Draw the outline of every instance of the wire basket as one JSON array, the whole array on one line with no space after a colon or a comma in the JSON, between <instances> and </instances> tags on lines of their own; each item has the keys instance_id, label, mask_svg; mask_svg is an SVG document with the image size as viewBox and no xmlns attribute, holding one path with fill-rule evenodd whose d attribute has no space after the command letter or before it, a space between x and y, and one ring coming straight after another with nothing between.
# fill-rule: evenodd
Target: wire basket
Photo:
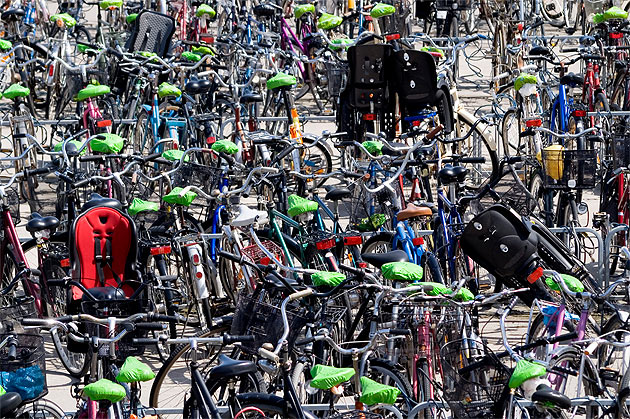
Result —
<instances>
[{"instance_id":1,"label":"wire basket","mask_svg":"<svg viewBox=\"0 0 630 419\"><path fill-rule=\"evenodd\" d=\"M223 177L223 169L212 167L201 164L189 162L183 162L179 169L173 177L173 186L184 187L190 185L198 187L207 192L217 189Z\"/></svg>"},{"instance_id":2,"label":"wire basket","mask_svg":"<svg viewBox=\"0 0 630 419\"><path fill-rule=\"evenodd\" d=\"M600 13L604 11L604 6L606 2L605 0L584 0L584 5L585 15L588 19L591 15L598 13Z\"/></svg>"},{"instance_id":3,"label":"wire basket","mask_svg":"<svg viewBox=\"0 0 630 419\"><path fill-rule=\"evenodd\" d=\"M21 219L20 212L20 195L17 186L13 186L5 189L4 191L6 199L6 203L8 204L11 216L13 220L14 224L18 225Z\"/></svg>"},{"instance_id":4,"label":"wire basket","mask_svg":"<svg viewBox=\"0 0 630 419\"><path fill-rule=\"evenodd\" d=\"M25 318L29 318L38 317L38 313L35 304L35 299L31 296L22 296L20 297L15 297L14 304L4 307L0 307L0 333L5 333L16 332L20 333L24 331L20 321Z\"/></svg>"},{"instance_id":5,"label":"wire basket","mask_svg":"<svg viewBox=\"0 0 630 419\"><path fill-rule=\"evenodd\" d=\"M231 334L242 335L251 335L256 337L254 341L241 344L243 350L248 353L252 354L256 354L259 348L265 343L270 343L275 347L282 335L284 330L283 322L280 308L262 301L254 297L241 295L238 302L234 315L231 330ZM309 322L303 311L299 309L297 305L287 306L287 315L290 327L290 332L286 340L291 348L304 326Z\"/></svg>"},{"instance_id":6,"label":"wire basket","mask_svg":"<svg viewBox=\"0 0 630 419\"><path fill-rule=\"evenodd\" d=\"M345 88L347 82L348 72L348 68L347 64L334 62L326 62L327 73L328 91L330 97L338 97Z\"/></svg>"},{"instance_id":7,"label":"wire basket","mask_svg":"<svg viewBox=\"0 0 630 419\"><path fill-rule=\"evenodd\" d=\"M622 135L618 136L614 136L612 139L613 143L613 155L612 157L614 168L629 167L630 163L630 137Z\"/></svg>"},{"instance_id":8,"label":"wire basket","mask_svg":"<svg viewBox=\"0 0 630 419\"><path fill-rule=\"evenodd\" d=\"M464 10L472 8L472 0L437 0L435 4L436 10Z\"/></svg>"},{"instance_id":9,"label":"wire basket","mask_svg":"<svg viewBox=\"0 0 630 419\"><path fill-rule=\"evenodd\" d=\"M267 264L271 262L268 257L258 245L255 243L251 245L246 247L241 250L242 255L247 257L251 262L258 264ZM273 254L275 258L282 262L284 259L284 253L281 247L276 243L268 240L264 240L260 242L269 252Z\"/></svg>"},{"instance_id":10,"label":"wire basket","mask_svg":"<svg viewBox=\"0 0 630 419\"><path fill-rule=\"evenodd\" d=\"M489 348L480 340L460 339L446 343L440 350L441 359L444 376L444 397L447 401L455 418L472 418L493 417L493 411L495 404L499 399L509 379L510 375L509 369L502 365ZM483 359L485 355L490 355L481 366L465 373L459 373L466 366Z\"/></svg>"},{"instance_id":11,"label":"wire basket","mask_svg":"<svg viewBox=\"0 0 630 419\"><path fill-rule=\"evenodd\" d=\"M497 196L494 196L488 193L478 200L471 203L471 210L476 214L490 207L496 203L501 202L507 205L521 215L526 216L531 214L535 211L538 204L535 198L529 192L526 187L527 180L520 177L526 173L527 169L513 172L507 167L498 184L493 189Z\"/></svg>"},{"instance_id":12,"label":"wire basket","mask_svg":"<svg viewBox=\"0 0 630 419\"><path fill-rule=\"evenodd\" d=\"M12 360L9 359L9 345L5 345L0 351L0 385L8 392L18 392L25 403L42 397L47 394L44 338L40 335L28 334L4 334L0 336L0 342L4 342L7 337L14 336L17 338L16 359Z\"/></svg>"},{"instance_id":13,"label":"wire basket","mask_svg":"<svg viewBox=\"0 0 630 419\"><path fill-rule=\"evenodd\" d=\"M327 417L330 419L379 419L384 417L379 414L367 411L359 410L354 410L350 411L337 413Z\"/></svg>"},{"instance_id":14,"label":"wire basket","mask_svg":"<svg viewBox=\"0 0 630 419\"><path fill-rule=\"evenodd\" d=\"M595 187L597 164L597 159L596 150L544 150L542 152L543 174L543 182L546 188L555 189L590 189Z\"/></svg>"}]
</instances>

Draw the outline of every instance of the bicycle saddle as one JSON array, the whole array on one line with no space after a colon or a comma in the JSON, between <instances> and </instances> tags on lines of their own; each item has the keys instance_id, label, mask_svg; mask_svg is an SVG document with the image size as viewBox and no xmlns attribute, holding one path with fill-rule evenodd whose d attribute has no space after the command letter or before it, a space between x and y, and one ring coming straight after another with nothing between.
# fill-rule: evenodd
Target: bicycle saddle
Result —
<instances>
[{"instance_id":1,"label":"bicycle saddle","mask_svg":"<svg viewBox=\"0 0 630 419\"><path fill-rule=\"evenodd\" d=\"M366 253L360 254L363 260L380 269L384 264L392 262L408 262L409 259L405 251L401 250L396 250L385 253Z\"/></svg>"},{"instance_id":2,"label":"bicycle saddle","mask_svg":"<svg viewBox=\"0 0 630 419\"><path fill-rule=\"evenodd\" d=\"M19 393L15 392L8 392L0 396L0 417L7 417L11 415L19 407L22 402L22 399Z\"/></svg>"},{"instance_id":3,"label":"bicycle saddle","mask_svg":"<svg viewBox=\"0 0 630 419\"><path fill-rule=\"evenodd\" d=\"M205 79L200 80L196 80L190 81L186 84L184 88L185 92L194 95L206 93L210 90L212 86L212 81Z\"/></svg>"},{"instance_id":4,"label":"bicycle saddle","mask_svg":"<svg viewBox=\"0 0 630 419\"><path fill-rule=\"evenodd\" d=\"M551 52L547 47L538 45L534 47L529 51L529 55L532 56L548 56L552 53Z\"/></svg>"},{"instance_id":5,"label":"bicycle saddle","mask_svg":"<svg viewBox=\"0 0 630 419\"><path fill-rule=\"evenodd\" d=\"M253 12L255 16L260 17L273 17L276 12L276 8L269 4L264 3L258 5L253 8Z\"/></svg>"},{"instance_id":6,"label":"bicycle saddle","mask_svg":"<svg viewBox=\"0 0 630 419\"><path fill-rule=\"evenodd\" d=\"M573 73L569 73L567 74L566 74L560 78L560 83L571 87L579 86L583 85L583 76L581 75L577 75Z\"/></svg>"},{"instance_id":7,"label":"bicycle saddle","mask_svg":"<svg viewBox=\"0 0 630 419\"><path fill-rule=\"evenodd\" d=\"M403 221L415 217L428 216L432 216L433 212L431 208L423 205L419 206L409 203L405 209L400 211L396 216L398 221Z\"/></svg>"},{"instance_id":8,"label":"bicycle saddle","mask_svg":"<svg viewBox=\"0 0 630 419\"><path fill-rule=\"evenodd\" d=\"M240 97L239 102L242 104L258 103L263 102L263 98L260 94L252 93L248 93Z\"/></svg>"},{"instance_id":9,"label":"bicycle saddle","mask_svg":"<svg viewBox=\"0 0 630 419\"><path fill-rule=\"evenodd\" d=\"M56 217L52 216L42 217L38 212L33 212L30 217L31 219L27 222L26 226L26 230L31 233L32 233L44 230L49 230L53 231L57 228L60 222Z\"/></svg>"},{"instance_id":10,"label":"bicycle saddle","mask_svg":"<svg viewBox=\"0 0 630 419\"><path fill-rule=\"evenodd\" d=\"M0 19L7 22L15 21L19 21L25 15L25 11L22 9L14 9L16 8L7 10L1 14Z\"/></svg>"},{"instance_id":11,"label":"bicycle saddle","mask_svg":"<svg viewBox=\"0 0 630 419\"><path fill-rule=\"evenodd\" d=\"M219 357L219 365L218 365L210 370L209 379L228 378L256 372L257 368L255 363L251 361L241 360L236 360L229 357L227 355L221 354Z\"/></svg>"},{"instance_id":12,"label":"bicycle saddle","mask_svg":"<svg viewBox=\"0 0 630 419\"><path fill-rule=\"evenodd\" d=\"M532 394L532 401L544 403L550 403L555 407L563 409L567 409L571 407L571 401L568 397L545 384L542 384L537 387L537 391Z\"/></svg>"},{"instance_id":13,"label":"bicycle saddle","mask_svg":"<svg viewBox=\"0 0 630 419\"><path fill-rule=\"evenodd\" d=\"M94 287L88 289L89 293L92 297L98 301L103 301L110 300L114 301L119 300L128 300L124 292L121 288L118 288L107 286L103 287ZM82 297L82 301L92 301L92 299L84 293Z\"/></svg>"},{"instance_id":14,"label":"bicycle saddle","mask_svg":"<svg viewBox=\"0 0 630 419\"><path fill-rule=\"evenodd\" d=\"M455 166L447 165L438 172L438 177L441 183L441 184L462 183L465 179L468 172L468 169L462 166Z\"/></svg>"},{"instance_id":15,"label":"bicycle saddle","mask_svg":"<svg viewBox=\"0 0 630 419\"><path fill-rule=\"evenodd\" d=\"M254 210L245 205L238 205L239 213L237 217L233 220L231 224L236 227L244 227L249 226L256 222L264 224L268 221L268 217L267 212L263 211Z\"/></svg>"},{"instance_id":16,"label":"bicycle saddle","mask_svg":"<svg viewBox=\"0 0 630 419\"><path fill-rule=\"evenodd\" d=\"M334 188L328 191L324 198L327 200L334 201L338 201L348 197L352 196L352 192L347 188Z\"/></svg>"},{"instance_id":17,"label":"bicycle saddle","mask_svg":"<svg viewBox=\"0 0 630 419\"><path fill-rule=\"evenodd\" d=\"M117 200L112 198L108 198L104 197L97 193L93 193L90 198L81 208L80 212L84 212L91 208L98 207L107 207L122 210L122 204Z\"/></svg>"}]
</instances>

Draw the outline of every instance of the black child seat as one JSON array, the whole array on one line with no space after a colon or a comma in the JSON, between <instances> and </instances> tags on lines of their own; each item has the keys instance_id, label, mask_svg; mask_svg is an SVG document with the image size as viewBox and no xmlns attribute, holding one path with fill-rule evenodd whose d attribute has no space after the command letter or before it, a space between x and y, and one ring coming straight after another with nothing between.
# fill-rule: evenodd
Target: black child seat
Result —
<instances>
[{"instance_id":1,"label":"black child seat","mask_svg":"<svg viewBox=\"0 0 630 419\"><path fill-rule=\"evenodd\" d=\"M416 50L401 50L392 53L388 63L387 73L392 91L398 94L401 107L404 115L410 116L432 107L436 107L440 121L444 126L447 133L452 130L452 124L451 107L449 101L443 90L437 87L437 74L435 61L432 55L427 52Z\"/></svg>"},{"instance_id":2,"label":"black child seat","mask_svg":"<svg viewBox=\"0 0 630 419\"><path fill-rule=\"evenodd\" d=\"M134 23L134 27L131 34L125 46L126 52L152 52L163 58L167 54L170 48L171 40L176 28L175 21L173 17L149 10L143 10L138 15Z\"/></svg>"},{"instance_id":3,"label":"black child seat","mask_svg":"<svg viewBox=\"0 0 630 419\"><path fill-rule=\"evenodd\" d=\"M360 110L369 110L372 103L375 109L383 109L387 104L387 87L386 66L392 50L392 46L388 44L363 44L349 48L347 53L350 72L347 89L349 89L350 97L350 106Z\"/></svg>"}]
</instances>

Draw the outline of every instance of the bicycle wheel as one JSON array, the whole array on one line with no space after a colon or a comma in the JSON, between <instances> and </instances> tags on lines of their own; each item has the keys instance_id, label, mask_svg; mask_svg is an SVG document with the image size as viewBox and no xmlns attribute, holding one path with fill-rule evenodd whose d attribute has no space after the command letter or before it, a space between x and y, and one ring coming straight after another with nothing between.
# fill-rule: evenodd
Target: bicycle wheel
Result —
<instances>
[{"instance_id":1,"label":"bicycle wheel","mask_svg":"<svg viewBox=\"0 0 630 419\"><path fill-rule=\"evenodd\" d=\"M1 258L3 265L2 277L0 285L0 290L4 291L10 285L12 281L18 273L17 266L14 256L8 245L7 245ZM13 299L17 291L14 287L13 291L0 295L0 304L4 307L13 305Z\"/></svg>"},{"instance_id":2,"label":"bicycle wheel","mask_svg":"<svg viewBox=\"0 0 630 419\"><path fill-rule=\"evenodd\" d=\"M571 399L588 396L597 397L599 392L597 388L598 378L597 370L588 357L584 359L584 365L582 373L580 375L582 356L586 356L579 350L573 347L567 346L558 351L549 362L547 370L551 372L547 376L556 389ZM576 406L571 409L572 417L598 418L601 412L599 407L595 406Z\"/></svg>"},{"instance_id":3,"label":"bicycle wheel","mask_svg":"<svg viewBox=\"0 0 630 419\"><path fill-rule=\"evenodd\" d=\"M189 344L181 344L171 351L171 355L159 370L153 382L150 393L149 400L149 406L154 408L169 407L183 407L185 399L190 388L190 379L188 365L191 353ZM214 362L221 350L221 347L199 344L198 351L198 359L200 363L200 372L205 376L210 368L215 365ZM229 332L231 325L227 322L221 323L219 319L211 330L204 330L194 335L201 338L219 336L224 333Z\"/></svg>"},{"instance_id":4,"label":"bicycle wheel","mask_svg":"<svg viewBox=\"0 0 630 419\"><path fill-rule=\"evenodd\" d=\"M19 409L15 416L16 418L27 419L43 419L45 418L62 419L67 417L64 411L52 401L44 399L40 399L34 402L26 404L25 406Z\"/></svg>"},{"instance_id":5,"label":"bicycle wheel","mask_svg":"<svg viewBox=\"0 0 630 419\"><path fill-rule=\"evenodd\" d=\"M379 383L391 386L398 388L401 392L394 405L402 413L403 417L407 417L408 412L415 406L413 388L404 373L402 367L399 367L390 360L379 358L369 360L369 365L366 372L367 377Z\"/></svg>"},{"instance_id":6,"label":"bicycle wheel","mask_svg":"<svg viewBox=\"0 0 630 419\"><path fill-rule=\"evenodd\" d=\"M483 122L479 122L467 112L459 111L454 132L455 137L462 137L471 133L467 139L457 143L457 151L461 156L480 158L486 159L483 163L462 163L462 165L468 169L468 175L466 181L466 186L468 189L475 190L482 186L492 175L498 171L498 157L491 127Z\"/></svg>"},{"instance_id":7,"label":"bicycle wheel","mask_svg":"<svg viewBox=\"0 0 630 419\"><path fill-rule=\"evenodd\" d=\"M577 203L575 199L568 200L566 197L559 202L559 208L560 208L557 226L560 227L565 227L570 230L560 236L566 246L570 249L573 254L581 260L583 260L582 250L582 246L579 233L575 233L572 228L580 227L581 223L577 207Z\"/></svg>"},{"instance_id":8,"label":"bicycle wheel","mask_svg":"<svg viewBox=\"0 0 630 419\"><path fill-rule=\"evenodd\" d=\"M286 402L283 398L274 395L262 393L246 393L237 395L237 402L240 409L235 415L231 415L229 412L222 416L226 419L240 419L259 418L296 419L298 415L294 408L288 406L288 416L284 413ZM309 413L306 418L314 418Z\"/></svg>"},{"instance_id":9,"label":"bicycle wheel","mask_svg":"<svg viewBox=\"0 0 630 419\"><path fill-rule=\"evenodd\" d=\"M517 156L527 152L526 151L523 143L523 139L520 135L521 129L519 114L520 112L518 109L510 108L504 115L501 122L501 134L504 156Z\"/></svg>"}]
</instances>

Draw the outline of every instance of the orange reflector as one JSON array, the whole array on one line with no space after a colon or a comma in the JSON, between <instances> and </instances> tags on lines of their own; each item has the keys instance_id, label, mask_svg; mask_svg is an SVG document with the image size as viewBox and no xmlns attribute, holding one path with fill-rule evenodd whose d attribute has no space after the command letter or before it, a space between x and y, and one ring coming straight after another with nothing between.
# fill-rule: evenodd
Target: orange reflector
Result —
<instances>
[{"instance_id":1,"label":"orange reflector","mask_svg":"<svg viewBox=\"0 0 630 419\"><path fill-rule=\"evenodd\" d=\"M534 127L540 127L542 124L542 119L531 119L526 121L526 126L527 128Z\"/></svg>"},{"instance_id":2,"label":"orange reflector","mask_svg":"<svg viewBox=\"0 0 630 419\"><path fill-rule=\"evenodd\" d=\"M68 258L60 260L60 266L65 268L70 267L70 260L71 259Z\"/></svg>"},{"instance_id":3,"label":"orange reflector","mask_svg":"<svg viewBox=\"0 0 630 419\"><path fill-rule=\"evenodd\" d=\"M344 245L358 245L362 244L362 236L358 235L359 236L350 236L344 237Z\"/></svg>"},{"instance_id":4,"label":"orange reflector","mask_svg":"<svg viewBox=\"0 0 630 419\"><path fill-rule=\"evenodd\" d=\"M420 246L424 244L424 241L422 237L417 237L412 239L412 243L416 246Z\"/></svg>"},{"instance_id":5,"label":"orange reflector","mask_svg":"<svg viewBox=\"0 0 630 419\"><path fill-rule=\"evenodd\" d=\"M154 256L159 255L170 254L171 252L171 246L160 246L158 247L152 247L150 250L150 254Z\"/></svg>"},{"instance_id":6,"label":"orange reflector","mask_svg":"<svg viewBox=\"0 0 630 419\"><path fill-rule=\"evenodd\" d=\"M112 121L110 120L102 120L97 122L97 127L101 128L106 127L108 127L112 125Z\"/></svg>"},{"instance_id":7,"label":"orange reflector","mask_svg":"<svg viewBox=\"0 0 630 419\"><path fill-rule=\"evenodd\" d=\"M542 267L539 267L531 273L527 278L527 281L531 284L535 283L543 274L543 270Z\"/></svg>"}]
</instances>

